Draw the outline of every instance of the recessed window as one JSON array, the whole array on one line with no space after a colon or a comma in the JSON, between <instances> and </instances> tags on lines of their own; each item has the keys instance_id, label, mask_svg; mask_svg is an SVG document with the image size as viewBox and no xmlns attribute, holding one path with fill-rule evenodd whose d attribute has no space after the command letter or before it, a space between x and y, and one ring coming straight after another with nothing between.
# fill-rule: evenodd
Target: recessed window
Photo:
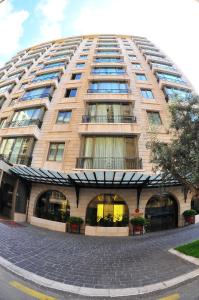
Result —
<instances>
[{"instance_id":1,"label":"recessed window","mask_svg":"<svg viewBox=\"0 0 199 300\"><path fill-rule=\"evenodd\" d=\"M67 89L65 95L65 97L68 97L66 98L71 97L75 97L77 93L77 88L73 88L71 89Z\"/></svg>"},{"instance_id":2,"label":"recessed window","mask_svg":"<svg viewBox=\"0 0 199 300\"><path fill-rule=\"evenodd\" d=\"M80 55L80 58L79 59L83 60L88 58L88 55Z\"/></svg>"},{"instance_id":3,"label":"recessed window","mask_svg":"<svg viewBox=\"0 0 199 300\"><path fill-rule=\"evenodd\" d=\"M69 122L71 118L72 111L59 111L58 114L57 121L56 123L62 124L66 123L70 123Z\"/></svg>"},{"instance_id":4,"label":"recessed window","mask_svg":"<svg viewBox=\"0 0 199 300\"><path fill-rule=\"evenodd\" d=\"M140 74L136 73L136 78L137 80L146 81L147 80L147 76L146 78L145 74L141 74L140 72Z\"/></svg>"},{"instance_id":5,"label":"recessed window","mask_svg":"<svg viewBox=\"0 0 199 300\"><path fill-rule=\"evenodd\" d=\"M150 125L161 125L162 123L159 112L151 111L149 111L147 112L148 118Z\"/></svg>"},{"instance_id":6,"label":"recessed window","mask_svg":"<svg viewBox=\"0 0 199 300\"><path fill-rule=\"evenodd\" d=\"M84 49L81 51L86 52L90 51L88 50L90 49Z\"/></svg>"},{"instance_id":7,"label":"recessed window","mask_svg":"<svg viewBox=\"0 0 199 300\"><path fill-rule=\"evenodd\" d=\"M78 68L83 68L85 65L85 63L77 63L76 66Z\"/></svg>"},{"instance_id":8,"label":"recessed window","mask_svg":"<svg viewBox=\"0 0 199 300\"><path fill-rule=\"evenodd\" d=\"M46 158L50 161L61 161L63 156L64 149L64 145L66 144L62 143L50 143L49 151L48 154L48 158Z\"/></svg>"},{"instance_id":9,"label":"recessed window","mask_svg":"<svg viewBox=\"0 0 199 300\"><path fill-rule=\"evenodd\" d=\"M132 67L135 69L141 69L141 65L140 64L132 63Z\"/></svg>"},{"instance_id":10,"label":"recessed window","mask_svg":"<svg viewBox=\"0 0 199 300\"><path fill-rule=\"evenodd\" d=\"M74 73L73 75L72 73L71 80L79 80L80 79L82 74L80 73Z\"/></svg>"},{"instance_id":11,"label":"recessed window","mask_svg":"<svg viewBox=\"0 0 199 300\"><path fill-rule=\"evenodd\" d=\"M154 99L154 97L152 91L149 89L141 89L142 98L143 97L146 99Z\"/></svg>"}]
</instances>

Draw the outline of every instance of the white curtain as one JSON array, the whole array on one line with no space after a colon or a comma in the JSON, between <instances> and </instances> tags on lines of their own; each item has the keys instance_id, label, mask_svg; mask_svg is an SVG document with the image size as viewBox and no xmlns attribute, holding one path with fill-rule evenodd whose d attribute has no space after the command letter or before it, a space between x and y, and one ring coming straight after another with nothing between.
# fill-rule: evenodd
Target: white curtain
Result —
<instances>
[{"instance_id":1,"label":"white curtain","mask_svg":"<svg viewBox=\"0 0 199 300\"><path fill-rule=\"evenodd\" d=\"M85 143L84 156L85 157L83 167L87 169L92 168L92 164L93 150L93 139L92 137L88 137L85 139Z\"/></svg>"}]
</instances>

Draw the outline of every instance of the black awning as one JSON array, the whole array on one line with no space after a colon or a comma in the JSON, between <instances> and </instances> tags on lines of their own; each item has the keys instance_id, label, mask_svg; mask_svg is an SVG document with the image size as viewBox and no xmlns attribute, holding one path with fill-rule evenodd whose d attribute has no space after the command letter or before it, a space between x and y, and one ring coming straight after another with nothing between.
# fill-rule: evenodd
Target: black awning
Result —
<instances>
[{"instance_id":1,"label":"black awning","mask_svg":"<svg viewBox=\"0 0 199 300\"><path fill-rule=\"evenodd\" d=\"M87 188L100 188L98 187L107 188L129 188L133 189L144 188L150 188L164 186L177 186L181 185L180 183L169 175L163 179L161 174L150 175L142 173L129 171L83 171L66 173L43 169L44 168L37 168L21 166L14 166L10 168L11 172L27 181L31 182L64 186L72 186L80 188L84 187Z\"/></svg>"}]
</instances>

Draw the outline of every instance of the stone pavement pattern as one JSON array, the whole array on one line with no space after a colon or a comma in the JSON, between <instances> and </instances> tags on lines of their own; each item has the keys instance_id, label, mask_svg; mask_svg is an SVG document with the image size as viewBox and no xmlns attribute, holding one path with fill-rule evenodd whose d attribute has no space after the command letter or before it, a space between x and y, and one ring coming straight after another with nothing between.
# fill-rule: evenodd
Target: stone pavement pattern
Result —
<instances>
[{"instance_id":1,"label":"stone pavement pattern","mask_svg":"<svg viewBox=\"0 0 199 300\"><path fill-rule=\"evenodd\" d=\"M185 228L147 234L143 236L118 238L96 237L87 237L83 235L67 234L53 232L27 225L24 227L16 227L12 228L4 224L0 224L0 256L8 260L18 266L26 270L47 278L73 285L97 288L124 288L141 286L167 280L172 278L190 272L198 267L167 252L169 249L183 243L188 242L194 239L199 239L199 225L190 226Z\"/></svg>"}]
</instances>

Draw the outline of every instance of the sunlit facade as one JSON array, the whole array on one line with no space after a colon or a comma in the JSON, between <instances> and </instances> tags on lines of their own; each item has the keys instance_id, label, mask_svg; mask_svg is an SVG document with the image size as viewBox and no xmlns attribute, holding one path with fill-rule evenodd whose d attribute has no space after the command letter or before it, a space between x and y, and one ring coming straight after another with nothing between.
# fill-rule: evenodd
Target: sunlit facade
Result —
<instances>
[{"instance_id":1,"label":"sunlit facade","mask_svg":"<svg viewBox=\"0 0 199 300\"><path fill-rule=\"evenodd\" d=\"M124 35L91 35L67 38L37 45L21 51L0 69L0 155L1 161L0 194L0 214L18 221L26 220L32 224L64 232L66 220L69 215L82 217L85 222L81 229L83 233L86 227L110 227L127 227L129 218L135 215L144 215L152 222L154 230L175 227L183 225L182 212L191 206L191 195L185 195L181 187L175 186L161 187L161 185L148 188L145 180L140 192L140 176L154 175L151 162L151 154L146 145L155 130L159 139L166 143L170 140L168 129L169 118L168 103L177 97L186 99L192 91L191 85L173 62L155 45L144 37ZM24 166L66 174L75 173L86 176L87 185L80 182L80 188L71 178L71 186L64 186L60 180L38 182L35 173L28 177L13 177L12 166ZM119 182L123 183L126 177L135 179L133 189L125 180L125 188L120 188ZM94 176L104 176L99 185ZM116 187L115 181L121 175ZM89 176L93 176L92 185ZM97 234L94 230L91 234ZM93 183L95 178L96 187Z\"/></svg>"}]
</instances>

